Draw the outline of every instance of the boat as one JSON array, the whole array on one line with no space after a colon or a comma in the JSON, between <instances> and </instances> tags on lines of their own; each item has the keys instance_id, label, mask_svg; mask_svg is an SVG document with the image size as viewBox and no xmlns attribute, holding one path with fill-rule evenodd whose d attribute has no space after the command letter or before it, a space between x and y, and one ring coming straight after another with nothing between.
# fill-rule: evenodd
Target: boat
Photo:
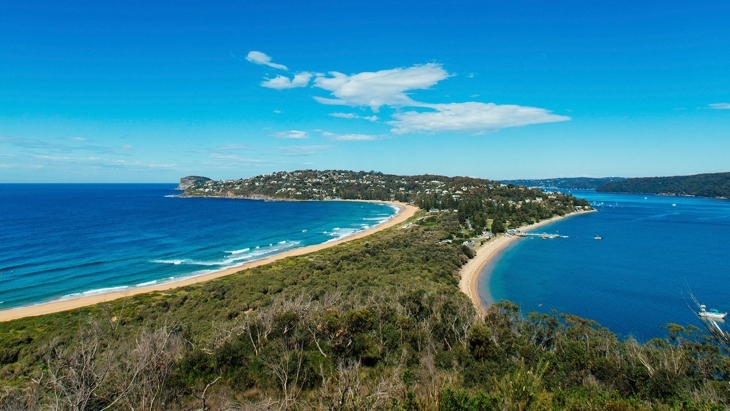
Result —
<instances>
[{"instance_id":1,"label":"boat","mask_svg":"<svg viewBox=\"0 0 730 411\"><path fill-rule=\"evenodd\" d=\"M602 240L602 237L600 236L596 236L595 235L594 240Z\"/></svg>"},{"instance_id":2,"label":"boat","mask_svg":"<svg viewBox=\"0 0 730 411\"><path fill-rule=\"evenodd\" d=\"M727 312L721 314L718 310L714 309L707 310L705 305L700 305L700 312L697 314L701 317L711 320L722 320L727 316Z\"/></svg>"}]
</instances>

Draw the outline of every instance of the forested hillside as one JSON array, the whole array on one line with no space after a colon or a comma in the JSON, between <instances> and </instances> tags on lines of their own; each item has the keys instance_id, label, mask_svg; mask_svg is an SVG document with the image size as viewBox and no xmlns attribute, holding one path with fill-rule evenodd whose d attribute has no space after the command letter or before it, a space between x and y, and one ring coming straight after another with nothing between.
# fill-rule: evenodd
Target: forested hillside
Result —
<instances>
[{"instance_id":1,"label":"forested hillside","mask_svg":"<svg viewBox=\"0 0 730 411\"><path fill-rule=\"evenodd\" d=\"M564 215L577 210L587 210L591 208L587 201L559 193L546 193L540 190L514 186L484 179L465 177L448 177L435 175L403 176L390 175L377 172L360 172L337 170L304 170L291 172L280 172L240 180L202 181L186 189L182 195L190 197L213 197L291 200L326 200L341 199L397 201L415 204L425 210L458 210L459 221L474 231L490 230L498 232L543 220L554 215Z\"/></svg>"},{"instance_id":2,"label":"forested hillside","mask_svg":"<svg viewBox=\"0 0 730 411\"><path fill-rule=\"evenodd\" d=\"M523 185L529 187L539 187L565 189L576 189L587 190L596 189L603 185L611 182L624 180L624 177L608 177L600 178L577 177L573 178L562 178L538 179L502 180L504 184Z\"/></svg>"},{"instance_id":3,"label":"forested hillside","mask_svg":"<svg viewBox=\"0 0 730 411\"><path fill-rule=\"evenodd\" d=\"M661 177L629 178L625 180L608 183L598 188L597 191L602 192L630 193L643 194L653 194L677 196L693 196L723 198L730 198L730 172L725 173L713 173L683 176Z\"/></svg>"}]
</instances>

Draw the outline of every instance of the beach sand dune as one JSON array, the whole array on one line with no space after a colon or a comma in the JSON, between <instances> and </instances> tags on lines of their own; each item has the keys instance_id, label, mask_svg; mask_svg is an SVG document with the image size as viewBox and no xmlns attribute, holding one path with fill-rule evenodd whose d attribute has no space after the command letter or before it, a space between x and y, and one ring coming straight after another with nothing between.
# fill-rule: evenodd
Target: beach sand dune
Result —
<instances>
[{"instance_id":1,"label":"beach sand dune","mask_svg":"<svg viewBox=\"0 0 730 411\"><path fill-rule=\"evenodd\" d=\"M249 269L265 265L290 257L303 255L319 251L349 241L355 240L402 223L409 219L418 211L417 207L402 203L392 202L375 201L373 202L391 204L397 208L397 214L388 220L376 226L339 240L295 249L263 259L250 262L240 266L178 281L108 293L81 297L0 311L0 321L8 321L21 318L48 314L70 310L140 294L177 288L212 280Z\"/></svg>"}]
</instances>

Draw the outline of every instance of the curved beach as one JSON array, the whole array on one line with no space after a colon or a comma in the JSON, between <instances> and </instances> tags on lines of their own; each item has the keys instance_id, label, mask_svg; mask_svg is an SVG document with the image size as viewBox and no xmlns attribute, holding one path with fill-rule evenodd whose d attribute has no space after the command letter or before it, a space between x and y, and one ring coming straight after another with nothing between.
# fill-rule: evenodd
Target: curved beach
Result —
<instances>
[{"instance_id":1,"label":"curved beach","mask_svg":"<svg viewBox=\"0 0 730 411\"><path fill-rule=\"evenodd\" d=\"M393 217L378 225L338 240L294 249L259 260L252 261L241 266L229 268L224 270L171 282L107 293L80 297L0 311L0 321L8 321L21 318L48 314L65 311L114 300L139 294L173 289L207 281L237 273L249 269L265 265L290 257L303 255L315 252L350 241L355 240L400 224L412 217L419 210L416 206L395 202L375 201L379 203L394 205L398 212Z\"/></svg>"},{"instance_id":2,"label":"curved beach","mask_svg":"<svg viewBox=\"0 0 730 411\"><path fill-rule=\"evenodd\" d=\"M476 250L476 256L460 269L460 279L459 286L461 291L468 296L479 313L484 315L486 308L482 304L478 291L477 282L480 275L485 266L502 250L514 241L518 240L520 237L503 234L492 239ZM519 228L523 232L530 231L554 222L577 215L596 211L594 210L569 213L564 216L558 216Z\"/></svg>"}]
</instances>

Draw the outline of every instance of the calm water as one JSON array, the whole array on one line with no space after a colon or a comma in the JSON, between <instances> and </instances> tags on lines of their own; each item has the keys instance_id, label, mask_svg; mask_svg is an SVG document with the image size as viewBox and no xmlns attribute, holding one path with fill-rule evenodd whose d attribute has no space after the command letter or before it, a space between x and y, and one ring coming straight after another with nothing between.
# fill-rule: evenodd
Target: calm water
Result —
<instances>
[{"instance_id":1,"label":"calm water","mask_svg":"<svg viewBox=\"0 0 730 411\"><path fill-rule=\"evenodd\" d=\"M345 202L271 202L225 199L190 199L173 197L175 185L165 184L16 185L0 184L0 310L51 300L152 284L200 274L242 264L293 248L322 243L344 237L391 218L395 210L384 204Z\"/></svg>"},{"instance_id":2,"label":"calm water","mask_svg":"<svg viewBox=\"0 0 730 411\"><path fill-rule=\"evenodd\" d=\"M520 305L523 311L549 312L553 309L595 320L622 336L631 335L643 340L667 334L660 327L669 323L701 325L687 305L692 305L690 291L703 303L723 311L730 311L730 201L709 199L607 194L584 191L572 191L576 195L597 204L598 212L569 218L538 230L542 232L557 232L570 238L547 240L522 238L506 249L495 265L485 268L492 276L482 276L478 287L484 300L490 290L495 300L508 299ZM598 241L593 238L598 235L604 239Z\"/></svg>"}]
</instances>

